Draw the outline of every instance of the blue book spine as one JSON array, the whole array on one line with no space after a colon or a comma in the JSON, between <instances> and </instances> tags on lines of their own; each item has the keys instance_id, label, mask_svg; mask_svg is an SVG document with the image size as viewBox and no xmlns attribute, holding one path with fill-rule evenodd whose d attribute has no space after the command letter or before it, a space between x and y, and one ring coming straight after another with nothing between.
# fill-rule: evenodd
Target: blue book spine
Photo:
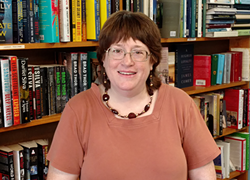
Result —
<instances>
[{"instance_id":1,"label":"blue book spine","mask_svg":"<svg viewBox=\"0 0 250 180\"><path fill-rule=\"evenodd\" d=\"M218 56L218 64L217 71L216 84L222 84L223 74L224 70L225 56L224 54L217 54Z\"/></svg>"},{"instance_id":2,"label":"blue book spine","mask_svg":"<svg viewBox=\"0 0 250 180\"><path fill-rule=\"evenodd\" d=\"M108 19L111 14L111 0L106 0L107 13L107 17Z\"/></svg>"},{"instance_id":3,"label":"blue book spine","mask_svg":"<svg viewBox=\"0 0 250 180\"><path fill-rule=\"evenodd\" d=\"M95 10L96 8L95 14L96 20L95 18L96 24L96 35L97 39L95 40L98 40L100 32L100 0L96 0L95 3Z\"/></svg>"},{"instance_id":4,"label":"blue book spine","mask_svg":"<svg viewBox=\"0 0 250 180\"><path fill-rule=\"evenodd\" d=\"M34 41L35 43L39 43L40 42L39 31L39 0L33 0L34 6Z\"/></svg>"},{"instance_id":5,"label":"blue book spine","mask_svg":"<svg viewBox=\"0 0 250 180\"><path fill-rule=\"evenodd\" d=\"M191 0L191 36L190 37L194 38L196 35L195 31L196 21L196 0Z\"/></svg>"},{"instance_id":6,"label":"blue book spine","mask_svg":"<svg viewBox=\"0 0 250 180\"><path fill-rule=\"evenodd\" d=\"M45 43L55 43L59 42L59 30L58 11L58 0L42 0L44 1L39 1L39 26L40 42Z\"/></svg>"},{"instance_id":7,"label":"blue book spine","mask_svg":"<svg viewBox=\"0 0 250 180\"><path fill-rule=\"evenodd\" d=\"M12 0L5 0L0 2L0 43L13 43L13 32L12 15Z\"/></svg>"},{"instance_id":8,"label":"blue book spine","mask_svg":"<svg viewBox=\"0 0 250 180\"><path fill-rule=\"evenodd\" d=\"M234 20L207 20L206 23L209 24L233 24L234 22Z\"/></svg>"},{"instance_id":9,"label":"blue book spine","mask_svg":"<svg viewBox=\"0 0 250 180\"><path fill-rule=\"evenodd\" d=\"M30 18L28 18L29 16L29 11L28 11L30 4L30 0L23 0L23 33L24 31L23 36L23 42L25 43L29 43L30 41L30 25L29 21L30 23Z\"/></svg>"},{"instance_id":10,"label":"blue book spine","mask_svg":"<svg viewBox=\"0 0 250 180\"><path fill-rule=\"evenodd\" d=\"M235 4L250 4L250 0L235 0Z\"/></svg>"},{"instance_id":11,"label":"blue book spine","mask_svg":"<svg viewBox=\"0 0 250 180\"><path fill-rule=\"evenodd\" d=\"M192 3L190 2L193 0L187 0L187 5L186 20L186 30L187 28L186 33L186 37L191 37L191 16L192 12L191 7Z\"/></svg>"}]
</instances>

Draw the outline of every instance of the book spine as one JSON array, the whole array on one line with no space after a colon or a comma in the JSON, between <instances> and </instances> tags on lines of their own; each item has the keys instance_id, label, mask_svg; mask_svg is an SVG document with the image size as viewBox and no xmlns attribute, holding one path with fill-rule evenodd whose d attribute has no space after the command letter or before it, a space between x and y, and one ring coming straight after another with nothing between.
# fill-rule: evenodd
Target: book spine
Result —
<instances>
[{"instance_id":1,"label":"book spine","mask_svg":"<svg viewBox=\"0 0 250 180\"><path fill-rule=\"evenodd\" d=\"M25 173L24 171L25 176L25 180L29 180L31 179L30 170L30 149L23 146L24 150L23 151L24 167Z\"/></svg>"},{"instance_id":2,"label":"book spine","mask_svg":"<svg viewBox=\"0 0 250 180\"><path fill-rule=\"evenodd\" d=\"M17 3L17 13L18 27L17 25L18 29L18 41L16 41L21 43L24 42L24 31L23 27L24 29L23 18L23 4L22 0L18 0Z\"/></svg>"},{"instance_id":3,"label":"book spine","mask_svg":"<svg viewBox=\"0 0 250 180\"><path fill-rule=\"evenodd\" d=\"M216 80L216 84L222 84L223 75L224 65L225 59L225 55L222 54L218 54L218 62L217 73Z\"/></svg>"},{"instance_id":4,"label":"book spine","mask_svg":"<svg viewBox=\"0 0 250 180\"><path fill-rule=\"evenodd\" d=\"M32 180L37 180L39 179L38 170L39 166L38 163L38 152L37 147L33 147L31 148L30 149L30 176Z\"/></svg>"},{"instance_id":5,"label":"book spine","mask_svg":"<svg viewBox=\"0 0 250 180\"><path fill-rule=\"evenodd\" d=\"M19 78L19 74L17 66L17 57L15 56L11 56L10 59L11 79L11 83L12 101L13 119L13 125L17 125L20 124L20 111L19 90L19 84L18 82Z\"/></svg>"},{"instance_id":6,"label":"book spine","mask_svg":"<svg viewBox=\"0 0 250 180\"><path fill-rule=\"evenodd\" d=\"M82 4L82 0L76 0L76 42L81 42L82 40L82 6L81 8Z\"/></svg>"},{"instance_id":7,"label":"book spine","mask_svg":"<svg viewBox=\"0 0 250 180\"><path fill-rule=\"evenodd\" d=\"M61 113L61 75L60 66L56 66L55 69L55 75L56 73L55 81L56 83L55 82L56 88L56 113Z\"/></svg>"},{"instance_id":8,"label":"book spine","mask_svg":"<svg viewBox=\"0 0 250 180\"><path fill-rule=\"evenodd\" d=\"M191 15L191 36L189 37L193 38L196 37L195 29L196 23L196 0L192 0L191 3L192 1L191 10L192 14Z\"/></svg>"},{"instance_id":9,"label":"book spine","mask_svg":"<svg viewBox=\"0 0 250 180\"><path fill-rule=\"evenodd\" d=\"M81 70L79 74L80 74L80 91L84 91L88 89L88 85L87 78L88 75L87 70L87 53L80 53L80 65L81 69L80 67Z\"/></svg>"},{"instance_id":10,"label":"book spine","mask_svg":"<svg viewBox=\"0 0 250 180\"><path fill-rule=\"evenodd\" d=\"M0 172L2 172L7 175L9 176L9 180L15 180L14 168L13 155L13 151L11 152L0 151Z\"/></svg>"},{"instance_id":11,"label":"book spine","mask_svg":"<svg viewBox=\"0 0 250 180\"><path fill-rule=\"evenodd\" d=\"M41 83L40 68L39 66L35 66L34 69L34 88L33 88L35 95L35 105L34 109L36 110L36 119L40 119L42 118L41 111Z\"/></svg>"},{"instance_id":12,"label":"book spine","mask_svg":"<svg viewBox=\"0 0 250 180\"><path fill-rule=\"evenodd\" d=\"M12 15L13 31L13 43L17 43L19 42L19 38L18 31L19 30L18 27L18 15L17 8L18 10L17 4L17 0L12 0Z\"/></svg>"},{"instance_id":13,"label":"book spine","mask_svg":"<svg viewBox=\"0 0 250 180\"><path fill-rule=\"evenodd\" d=\"M48 85L47 72L47 68L45 67L40 67L41 81L41 114L42 116L49 115L48 104Z\"/></svg>"},{"instance_id":14,"label":"book spine","mask_svg":"<svg viewBox=\"0 0 250 180\"><path fill-rule=\"evenodd\" d=\"M74 95L78 94L78 91L79 87L78 89L79 84L78 79L78 53L71 53L71 57L72 69L71 76L72 74L71 89L72 87L71 92L71 97L76 96Z\"/></svg>"},{"instance_id":15,"label":"book spine","mask_svg":"<svg viewBox=\"0 0 250 180\"><path fill-rule=\"evenodd\" d=\"M69 8L70 8L69 4L69 0L61 0L60 2L59 0L60 12L60 41L63 42L70 42L70 13ZM86 23L85 24L86 26Z\"/></svg>"},{"instance_id":16,"label":"book spine","mask_svg":"<svg viewBox=\"0 0 250 180\"><path fill-rule=\"evenodd\" d=\"M248 104L247 106L248 100L248 89L244 89L244 93L243 108L243 125L241 126L246 127L247 125L247 114Z\"/></svg>"},{"instance_id":17,"label":"book spine","mask_svg":"<svg viewBox=\"0 0 250 180\"><path fill-rule=\"evenodd\" d=\"M30 30L31 32L30 23L29 12L30 0L24 0L22 1L23 3L23 30L24 34L23 36L24 40L23 42L25 43L29 43L30 41Z\"/></svg>"},{"instance_id":18,"label":"book spine","mask_svg":"<svg viewBox=\"0 0 250 180\"><path fill-rule=\"evenodd\" d=\"M48 78L48 97L49 111L49 115L55 114L56 113L55 108L55 77L54 72L55 74L54 67L49 67L47 68Z\"/></svg>"},{"instance_id":19,"label":"book spine","mask_svg":"<svg viewBox=\"0 0 250 180\"><path fill-rule=\"evenodd\" d=\"M238 116L237 120L238 118L237 125L237 129L241 129L242 128L243 118L243 107L244 95L244 91L245 90L241 89L239 91L239 99L238 112Z\"/></svg>"},{"instance_id":20,"label":"book spine","mask_svg":"<svg viewBox=\"0 0 250 180\"><path fill-rule=\"evenodd\" d=\"M34 5L33 0L31 0L29 1L29 5L28 14L29 14L28 17L30 20L29 19L30 27L30 32L29 30L30 36L28 37L30 37L29 41L30 43L34 43L35 41L35 37L34 33L35 35L34 22Z\"/></svg>"},{"instance_id":21,"label":"book spine","mask_svg":"<svg viewBox=\"0 0 250 180\"><path fill-rule=\"evenodd\" d=\"M13 43L13 31L12 14L12 1L10 0L3 0L5 1L1 1L0 6L0 10L1 16L0 25L1 29L0 34L0 43Z\"/></svg>"},{"instance_id":22,"label":"book spine","mask_svg":"<svg viewBox=\"0 0 250 180\"><path fill-rule=\"evenodd\" d=\"M3 90L2 87L2 83L0 83L0 128L3 127L4 127L4 119L3 104L3 99L2 94ZM2 67L1 61L0 59L0 78L2 82L2 70L1 65Z\"/></svg>"},{"instance_id":23,"label":"book spine","mask_svg":"<svg viewBox=\"0 0 250 180\"><path fill-rule=\"evenodd\" d=\"M217 74L218 62L218 55L214 54L212 54L211 59L211 65L212 63L211 68L211 85L216 85Z\"/></svg>"},{"instance_id":24,"label":"book spine","mask_svg":"<svg viewBox=\"0 0 250 180\"><path fill-rule=\"evenodd\" d=\"M93 1L86 1L86 22L88 22L87 29L87 40L90 40L97 41L99 37L100 31L100 0L95 0Z\"/></svg>"},{"instance_id":25,"label":"book spine","mask_svg":"<svg viewBox=\"0 0 250 180\"><path fill-rule=\"evenodd\" d=\"M34 14L33 12L34 16L34 42L36 43L40 43L40 39L39 34L40 36L39 31L39 1L37 0L33 0L34 4L33 3L34 7Z\"/></svg>"},{"instance_id":26,"label":"book spine","mask_svg":"<svg viewBox=\"0 0 250 180\"><path fill-rule=\"evenodd\" d=\"M2 59L1 62L1 74L2 92L2 105L3 111L4 123L4 127L8 127L13 125L12 116L12 108L10 83L10 71L9 60L7 59Z\"/></svg>"},{"instance_id":27,"label":"book spine","mask_svg":"<svg viewBox=\"0 0 250 180\"><path fill-rule=\"evenodd\" d=\"M76 1L78 0L72 0L71 3L71 29L72 35L71 33L72 37L72 41L75 42L76 42Z\"/></svg>"},{"instance_id":28,"label":"book spine","mask_svg":"<svg viewBox=\"0 0 250 180\"><path fill-rule=\"evenodd\" d=\"M32 67L28 67L28 79L29 95L29 106L30 120L34 120L35 119L33 105L33 88L32 73Z\"/></svg>"},{"instance_id":29,"label":"book spine","mask_svg":"<svg viewBox=\"0 0 250 180\"><path fill-rule=\"evenodd\" d=\"M28 58L19 58L18 61L19 74L20 94L20 114L21 118L20 122L21 124L25 123L30 122L29 107L29 92L28 75Z\"/></svg>"},{"instance_id":30,"label":"book spine","mask_svg":"<svg viewBox=\"0 0 250 180\"><path fill-rule=\"evenodd\" d=\"M248 98L247 101L248 99L247 106L247 126L249 126L250 122L249 124L250 120L250 90L249 88L247 94Z\"/></svg>"},{"instance_id":31,"label":"book spine","mask_svg":"<svg viewBox=\"0 0 250 180\"><path fill-rule=\"evenodd\" d=\"M62 112L65 107L67 100L67 93L66 95L67 91L66 74L66 68L65 66L61 66L61 110Z\"/></svg>"},{"instance_id":32,"label":"book spine","mask_svg":"<svg viewBox=\"0 0 250 180\"><path fill-rule=\"evenodd\" d=\"M82 0L82 41L87 41L87 34L86 19L86 0Z\"/></svg>"}]
</instances>

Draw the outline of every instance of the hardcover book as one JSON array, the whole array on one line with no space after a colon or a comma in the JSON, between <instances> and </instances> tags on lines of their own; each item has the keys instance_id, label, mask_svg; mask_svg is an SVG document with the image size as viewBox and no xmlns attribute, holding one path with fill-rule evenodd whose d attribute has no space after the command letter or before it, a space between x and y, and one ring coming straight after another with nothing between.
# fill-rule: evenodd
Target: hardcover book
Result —
<instances>
[{"instance_id":1,"label":"hardcover book","mask_svg":"<svg viewBox=\"0 0 250 180\"><path fill-rule=\"evenodd\" d=\"M49 115L48 96L48 86L47 67L44 67L40 66L41 82L41 112L42 116Z\"/></svg>"},{"instance_id":2,"label":"hardcover book","mask_svg":"<svg viewBox=\"0 0 250 180\"><path fill-rule=\"evenodd\" d=\"M236 129L240 129L242 128L243 120L243 108L244 90L242 89L226 89L225 92L224 100L226 101L227 119L227 127L233 128Z\"/></svg>"},{"instance_id":3,"label":"hardcover book","mask_svg":"<svg viewBox=\"0 0 250 180\"><path fill-rule=\"evenodd\" d=\"M40 42L45 43L55 43L59 42L59 29L58 10L58 0L42 0L44 1L39 1L39 26Z\"/></svg>"},{"instance_id":4,"label":"hardcover book","mask_svg":"<svg viewBox=\"0 0 250 180\"><path fill-rule=\"evenodd\" d=\"M30 22L29 13L29 8L31 0L22 0L23 12L23 42L26 43L30 43L31 29L30 24L31 26Z\"/></svg>"},{"instance_id":5,"label":"hardcover book","mask_svg":"<svg viewBox=\"0 0 250 180\"><path fill-rule=\"evenodd\" d=\"M34 106L33 99L34 98L33 95L34 97L33 92L33 83L32 78L33 80L32 75L32 67L28 67L28 81L29 97L29 110L30 120L34 120L35 118L35 116L33 106Z\"/></svg>"},{"instance_id":6,"label":"hardcover book","mask_svg":"<svg viewBox=\"0 0 250 180\"><path fill-rule=\"evenodd\" d=\"M168 57L168 47L162 47L161 54L161 59L160 63L157 67L157 72L158 76L161 80L161 82L165 84L169 84L169 72Z\"/></svg>"},{"instance_id":7,"label":"hardcover book","mask_svg":"<svg viewBox=\"0 0 250 180\"><path fill-rule=\"evenodd\" d=\"M230 178L230 144L231 143L220 140L216 140L216 144L218 145L222 145L223 147L223 151L225 166L225 176L223 177L227 178Z\"/></svg>"},{"instance_id":8,"label":"hardcover book","mask_svg":"<svg viewBox=\"0 0 250 180\"><path fill-rule=\"evenodd\" d=\"M13 125L12 110L11 92L11 87L10 66L9 59L7 58L0 58L1 74L1 78L2 96L2 103L1 110L3 113L4 127L8 127Z\"/></svg>"},{"instance_id":9,"label":"hardcover book","mask_svg":"<svg viewBox=\"0 0 250 180\"><path fill-rule=\"evenodd\" d=\"M82 19L81 21L82 16L81 13L82 13L81 9L82 11L81 5L82 5L81 1L83 0L72 0L70 1L71 5L71 31L72 41L75 42L81 42L82 40L82 36L81 38L82 32Z\"/></svg>"},{"instance_id":10,"label":"hardcover book","mask_svg":"<svg viewBox=\"0 0 250 180\"><path fill-rule=\"evenodd\" d=\"M87 1L86 2L86 14L87 32L87 40L97 41L99 37L100 31L100 0L89 0Z\"/></svg>"},{"instance_id":11,"label":"hardcover book","mask_svg":"<svg viewBox=\"0 0 250 180\"><path fill-rule=\"evenodd\" d=\"M84 91L88 89L88 85L87 87L88 82L87 79L88 79L87 64L88 63L87 60L87 53L83 52L80 52L78 57L79 61L78 64L79 62L78 68L79 66L78 72L79 70L79 77L80 75L79 79L80 87L79 85L80 89L79 92Z\"/></svg>"},{"instance_id":12,"label":"hardcover book","mask_svg":"<svg viewBox=\"0 0 250 180\"><path fill-rule=\"evenodd\" d=\"M86 0L82 0L82 41L87 41L87 32L86 17Z\"/></svg>"},{"instance_id":13,"label":"hardcover book","mask_svg":"<svg viewBox=\"0 0 250 180\"><path fill-rule=\"evenodd\" d=\"M61 110L62 112L65 107L67 100L67 88L66 73L67 73L66 68L65 66L61 66Z\"/></svg>"},{"instance_id":14,"label":"hardcover book","mask_svg":"<svg viewBox=\"0 0 250 180\"><path fill-rule=\"evenodd\" d=\"M38 171L39 179L45 179L47 178L48 166L48 160L46 159L48 152L48 140L44 139L39 139L34 141L37 143L38 147Z\"/></svg>"},{"instance_id":15,"label":"hardcover book","mask_svg":"<svg viewBox=\"0 0 250 180\"><path fill-rule=\"evenodd\" d=\"M212 54L211 57L211 85L216 85L217 74L218 66L218 54Z\"/></svg>"},{"instance_id":16,"label":"hardcover book","mask_svg":"<svg viewBox=\"0 0 250 180\"><path fill-rule=\"evenodd\" d=\"M5 0L0 2L0 43L13 43L13 32L12 15L12 0Z\"/></svg>"},{"instance_id":17,"label":"hardcover book","mask_svg":"<svg viewBox=\"0 0 250 180\"><path fill-rule=\"evenodd\" d=\"M15 180L14 168L13 157L13 150L12 150L9 148L5 146L0 146L0 172L5 175L3 176L9 177L5 179L10 180Z\"/></svg>"},{"instance_id":18,"label":"hardcover book","mask_svg":"<svg viewBox=\"0 0 250 180\"><path fill-rule=\"evenodd\" d=\"M221 154L219 155L213 160L215 168L216 173L216 177L220 179L224 179L225 177L225 164L224 160L225 162L224 157L224 146L222 145L218 145L217 143L217 145L221 152Z\"/></svg>"},{"instance_id":19,"label":"hardcover book","mask_svg":"<svg viewBox=\"0 0 250 180\"><path fill-rule=\"evenodd\" d=\"M207 87L211 86L211 55L194 55L193 80L193 86L198 86Z\"/></svg>"},{"instance_id":20,"label":"hardcover book","mask_svg":"<svg viewBox=\"0 0 250 180\"><path fill-rule=\"evenodd\" d=\"M22 43L23 41L23 10L23 5L22 0L12 0L12 10L13 16L12 14L13 28L13 43Z\"/></svg>"},{"instance_id":21,"label":"hardcover book","mask_svg":"<svg viewBox=\"0 0 250 180\"><path fill-rule=\"evenodd\" d=\"M190 87L188 86L193 86L193 61L194 49L194 45L192 44L178 44L180 45L176 45L175 54L175 86L179 88Z\"/></svg>"},{"instance_id":22,"label":"hardcover book","mask_svg":"<svg viewBox=\"0 0 250 180\"><path fill-rule=\"evenodd\" d=\"M71 33L70 30L70 11L69 0L61 0L60 2L59 0L60 12L60 27L59 25L60 31L60 41L63 42L70 42Z\"/></svg>"},{"instance_id":23,"label":"hardcover book","mask_svg":"<svg viewBox=\"0 0 250 180\"><path fill-rule=\"evenodd\" d=\"M100 19L101 29L108 18L111 14L111 0L101 0L100 3Z\"/></svg>"},{"instance_id":24,"label":"hardcover book","mask_svg":"<svg viewBox=\"0 0 250 180\"><path fill-rule=\"evenodd\" d=\"M33 0L34 12L34 42L36 43L40 43L40 39L39 28L39 0Z\"/></svg>"},{"instance_id":25,"label":"hardcover book","mask_svg":"<svg viewBox=\"0 0 250 180\"><path fill-rule=\"evenodd\" d=\"M218 56L218 62L217 73L216 80L216 84L222 84L223 74L224 70L225 56L224 54L217 54Z\"/></svg>"}]
</instances>

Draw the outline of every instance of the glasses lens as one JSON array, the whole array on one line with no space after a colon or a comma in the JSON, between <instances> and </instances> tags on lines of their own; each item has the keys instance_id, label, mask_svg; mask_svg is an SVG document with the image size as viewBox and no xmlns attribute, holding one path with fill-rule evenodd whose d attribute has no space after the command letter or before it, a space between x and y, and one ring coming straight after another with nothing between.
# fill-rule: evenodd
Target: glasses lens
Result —
<instances>
[{"instance_id":1,"label":"glasses lens","mask_svg":"<svg viewBox=\"0 0 250 180\"><path fill-rule=\"evenodd\" d=\"M124 56L124 50L117 48L110 48L109 52L109 56L112 58L117 60L121 60Z\"/></svg>"},{"instance_id":2,"label":"glasses lens","mask_svg":"<svg viewBox=\"0 0 250 180\"><path fill-rule=\"evenodd\" d=\"M147 56L148 56L146 51L142 50L135 50L131 52L132 55L132 59L135 61L146 61L147 60Z\"/></svg>"}]
</instances>

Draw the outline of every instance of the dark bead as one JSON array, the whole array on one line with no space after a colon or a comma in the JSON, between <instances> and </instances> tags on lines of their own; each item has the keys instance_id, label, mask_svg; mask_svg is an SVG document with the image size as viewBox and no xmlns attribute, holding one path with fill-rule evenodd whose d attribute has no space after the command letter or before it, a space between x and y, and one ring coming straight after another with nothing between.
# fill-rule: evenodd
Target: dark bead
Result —
<instances>
[{"instance_id":1,"label":"dark bead","mask_svg":"<svg viewBox=\"0 0 250 180\"><path fill-rule=\"evenodd\" d=\"M103 101L108 101L109 99L109 95L107 94L103 94Z\"/></svg>"},{"instance_id":2,"label":"dark bead","mask_svg":"<svg viewBox=\"0 0 250 180\"><path fill-rule=\"evenodd\" d=\"M145 113L146 112L149 110L150 106L151 105L147 104L144 109Z\"/></svg>"},{"instance_id":3,"label":"dark bead","mask_svg":"<svg viewBox=\"0 0 250 180\"><path fill-rule=\"evenodd\" d=\"M148 93L151 97L153 95L153 91L154 90L150 89L149 88Z\"/></svg>"},{"instance_id":4,"label":"dark bead","mask_svg":"<svg viewBox=\"0 0 250 180\"><path fill-rule=\"evenodd\" d=\"M116 114L117 116L118 112L118 111L114 109L111 109L112 113Z\"/></svg>"},{"instance_id":5,"label":"dark bead","mask_svg":"<svg viewBox=\"0 0 250 180\"><path fill-rule=\"evenodd\" d=\"M132 113L129 113L128 117L129 119L136 118L136 114Z\"/></svg>"}]
</instances>

